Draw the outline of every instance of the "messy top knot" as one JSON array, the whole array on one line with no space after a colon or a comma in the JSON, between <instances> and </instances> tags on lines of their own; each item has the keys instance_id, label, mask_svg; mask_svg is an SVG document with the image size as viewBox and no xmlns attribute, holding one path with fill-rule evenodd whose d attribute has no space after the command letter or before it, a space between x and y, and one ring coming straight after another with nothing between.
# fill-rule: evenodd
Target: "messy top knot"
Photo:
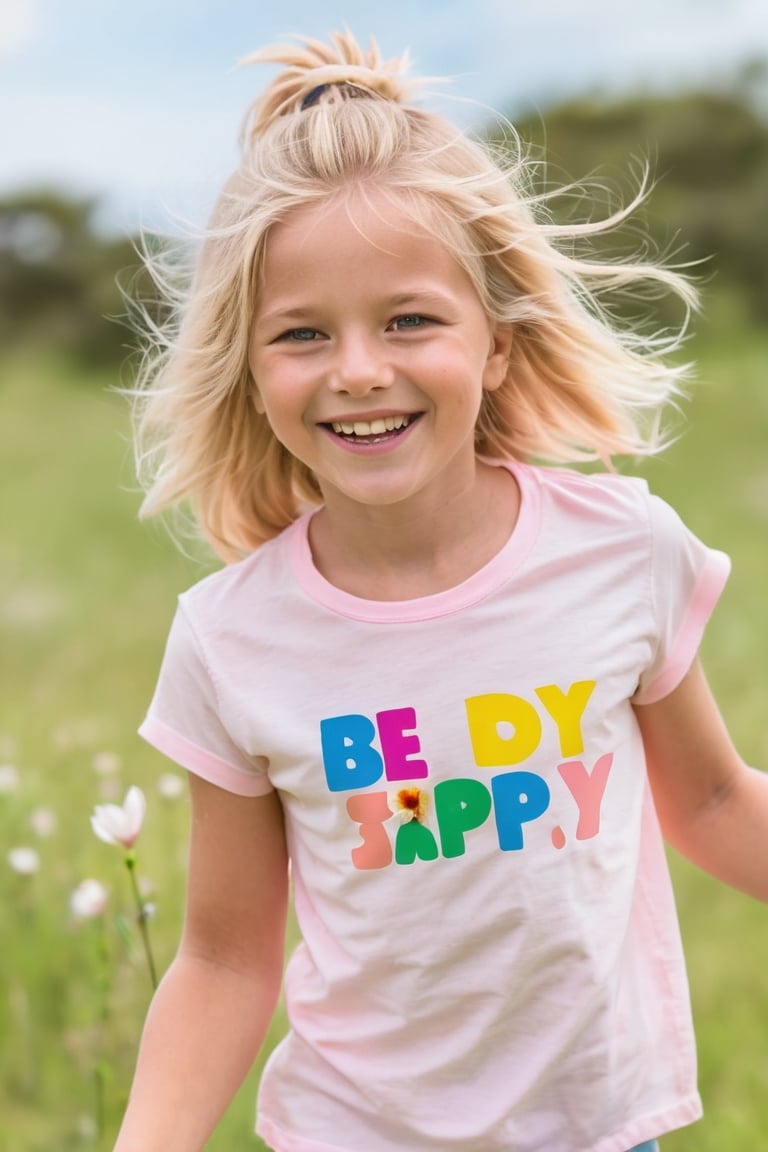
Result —
<instances>
[{"instance_id":1,"label":"messy top knot","mask_svg":"<svg viewBox=\"0 0 768 1152\"><path fill-rule=\"evenodd\" d=\"M375 39L371 38L367 49L361 48L349 31L332 34L330 45L311 38L302 38L298 44L277 44L259 50L240 61L245 65L256 63L278 63L287 66L248 109L243 123L242 138L244 143L258 136L279 117L303 111L320 101L339 101L363 96L376 97L404 104L424 81L404 78L411 64L408 54L384 62Z\"/></svg>"}]
</instances>

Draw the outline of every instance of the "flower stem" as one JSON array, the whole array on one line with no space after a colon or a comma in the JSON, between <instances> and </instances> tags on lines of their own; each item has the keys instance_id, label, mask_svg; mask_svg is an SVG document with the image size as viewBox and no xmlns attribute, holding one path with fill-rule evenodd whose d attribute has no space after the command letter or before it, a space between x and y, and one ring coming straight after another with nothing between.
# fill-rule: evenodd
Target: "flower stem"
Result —
<instances>
[{"instance_id":1,"label":"flower stem","mask_svg":"<svg viewBox=\"0 0 768 1152\"><path fill-rule=\"evenodd\" d=\"M128 868L133 894L137 905L137 919L143 943L153 990L157 989L158 984L155 965L150 942L148 927L148 918L144 902L139 889L135 871L136 861L135 855L130 851L125 854L126 867Z\"/></svg>"}]
</instances>

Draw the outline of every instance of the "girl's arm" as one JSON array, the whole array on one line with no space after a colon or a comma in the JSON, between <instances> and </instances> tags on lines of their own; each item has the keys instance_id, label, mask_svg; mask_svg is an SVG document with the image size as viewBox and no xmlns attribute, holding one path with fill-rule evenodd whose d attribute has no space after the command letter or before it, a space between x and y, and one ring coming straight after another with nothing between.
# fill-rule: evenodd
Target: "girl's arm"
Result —
<instances>
[{"instance_id":1,"label":"girl's arm","mask_svg":"<svg viewBox=\"0 0 768 1152\"><path fill-rule=\"evenodd\" d=\"M678 687L660 702L635 707L646 750L650 782L663 833L668 841L688 859L724 882L764 901L768 901L768 774L746 766L735 749L697 659Z\"/></svg>"},{"instance_id":2,"label":"girl's arm","mask_svg":"<svg viewBox=\"0 0 768 1152\"><path fill-rule=\"evenodd\" d=\"M150 1006L129 1103L114 1152L199 1152L251 1066L264 1039L281 986L288 885L287 857L281 808L276 794L246 799L224 791L190 774L192 821L186 920L180 947Z\"/></svg>"}]
</instances>

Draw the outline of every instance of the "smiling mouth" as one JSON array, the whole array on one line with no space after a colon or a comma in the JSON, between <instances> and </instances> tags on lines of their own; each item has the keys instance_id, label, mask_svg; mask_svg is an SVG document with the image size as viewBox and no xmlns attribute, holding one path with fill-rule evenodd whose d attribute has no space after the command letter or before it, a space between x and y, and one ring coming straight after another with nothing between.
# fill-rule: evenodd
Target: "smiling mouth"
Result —
<instances>
[{"instance_id":1,"label":"smiling mouth","mask_svg":"<svg viewBox=\"0 0 768 1152\"><path fill-rule=\"evenodd\" d=\"M337 436L350 443L373 444L393 439L402 434L419 417L420 413L414 414L401 414L383 417L368 421L334 421L325 425Z\"/></svg>"}]
</instances>

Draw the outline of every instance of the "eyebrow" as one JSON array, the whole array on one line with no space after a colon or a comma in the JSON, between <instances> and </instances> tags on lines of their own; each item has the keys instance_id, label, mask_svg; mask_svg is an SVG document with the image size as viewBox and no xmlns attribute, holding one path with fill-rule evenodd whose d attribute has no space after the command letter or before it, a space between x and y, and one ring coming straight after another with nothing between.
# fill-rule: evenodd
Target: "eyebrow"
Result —
<instances>
[{"instance_id":1,"label":"eyebrow","mask_svg":"<svg viewBox=\"0 0 768 1152\"><path fill-rule=\"evenodd\" d=\"M312 314L310 310L305 308L289 306L283 309L279 308L272 311L267 311L257 317L257 323L285 322L291 320L301 321L309 319Z\"/></svg>"},{"instance_id":2,"label":"eyebrow","mask_svg":"<svg viewBox=\"0 0 768 1152\"><path fill-rule=\"evenodd\" d=\"M452 302L451 298L438 291L431 289L415 289L395 296L387 300L388 306L395 308L406 307L413 304L423 306L430 304L437 307L446 306Z\"/></svg>"}]
</instances>

